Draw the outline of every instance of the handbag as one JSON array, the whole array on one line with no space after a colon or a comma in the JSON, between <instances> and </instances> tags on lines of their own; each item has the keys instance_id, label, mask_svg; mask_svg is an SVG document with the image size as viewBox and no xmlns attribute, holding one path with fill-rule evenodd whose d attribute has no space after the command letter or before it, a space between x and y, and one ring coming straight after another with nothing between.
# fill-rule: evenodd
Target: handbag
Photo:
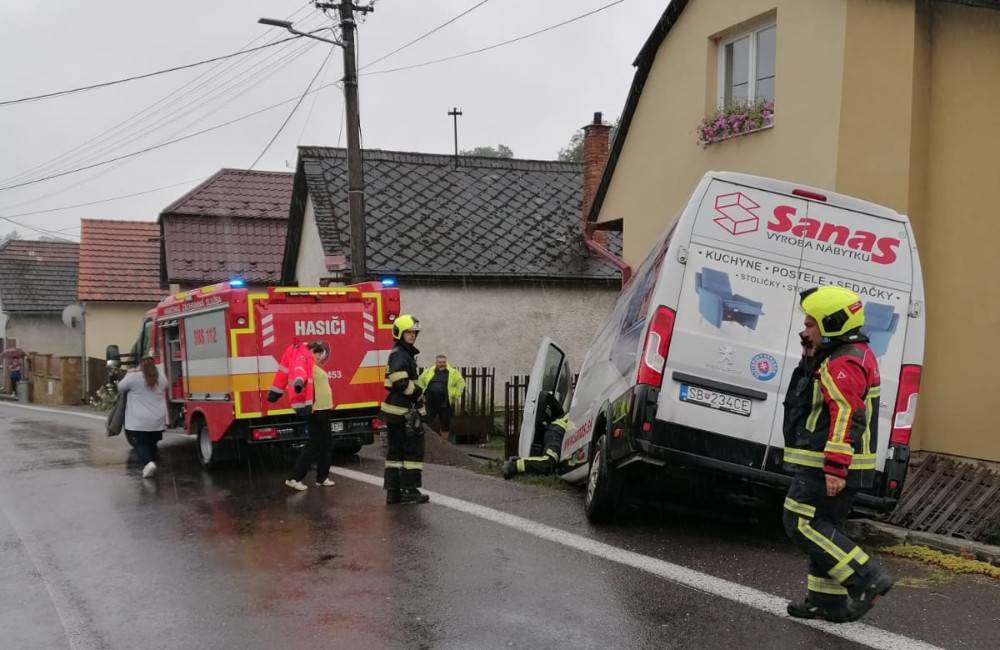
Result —
<instances>
[{"instance_id":1,"label":"handbag","mask_svg":"<svg viewBox=\"0 0 1000 650\"><path fill-rule=\"evenodd\" d=\"M119 435L123 428L125 416L127 392L120 392L117 397L114 405L108 415L106 423L106 432L109 437Z\"/></svg>"}]
</instances>

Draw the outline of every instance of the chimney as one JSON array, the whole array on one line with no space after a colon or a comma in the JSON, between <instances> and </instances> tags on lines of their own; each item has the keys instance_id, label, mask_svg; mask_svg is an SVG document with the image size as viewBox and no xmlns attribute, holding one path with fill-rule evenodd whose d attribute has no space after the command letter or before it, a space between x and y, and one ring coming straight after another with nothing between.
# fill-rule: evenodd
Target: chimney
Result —
<instances>
[{"instance_id":1,"label":"chimney","mask_svg":"<svg viewBox=\"0 0 1000 650\"><path fill-rule=\"evenodd\" d=\"M583 177L582 220L585 227L601 179L609 156L611 126L603 123L602 112L594 112L593 122L583 127L584 132L583 151ZM601 244L606 244L607 236L606 232L596 232L594 239Z\"/></svg>"}]
</instances>

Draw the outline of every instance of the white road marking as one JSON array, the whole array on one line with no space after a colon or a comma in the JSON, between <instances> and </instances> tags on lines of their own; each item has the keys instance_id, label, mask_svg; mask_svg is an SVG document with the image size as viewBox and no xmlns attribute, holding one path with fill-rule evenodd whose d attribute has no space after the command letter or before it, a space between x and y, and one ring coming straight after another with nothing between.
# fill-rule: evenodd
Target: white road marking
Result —
<instances>
[{"instance_id":1,"label":"white road marking","mask_svg":"<svg viewBox=\"0 0 1000 650\"><path fill-rule=\"evenodd\" d=\"M488 507L430 491L423 490L432 497L432 503L474 516L501 525L598 557L646 572L698 591L756 609L789 621L815 628L829 634L879 650L934 650L937 646L861 623L835 624L821 621L790 618L786 612L787 600L765 592L662 560L623 549ZM380 477L340 467L333 467L330 472L379 487L383 484Z\"/></svg>"},{"instance_id":2,"label":"white road marking","mask_svg":"<svg viewBox=\"0 0 1000 650\"><path fill-rule=\"evenodd\" d=\"M99 650L102 646L87 626L85 616L75 604L58 573L52 570L52 562L44 560L45 554L44 547L21 521L14 512L9 509L0 500L0 510L21 542L22 547L46 590L62 627L67 641L71 650Z\"/></svg>"}]
</instances>

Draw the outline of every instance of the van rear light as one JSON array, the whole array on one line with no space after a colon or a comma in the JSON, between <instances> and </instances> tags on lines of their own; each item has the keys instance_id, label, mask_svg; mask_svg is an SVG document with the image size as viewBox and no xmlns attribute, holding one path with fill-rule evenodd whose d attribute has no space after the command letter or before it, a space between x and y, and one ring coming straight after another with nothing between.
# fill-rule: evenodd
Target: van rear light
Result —
<instances>
[{"instance_id":1,"label":"van rear light","mask_svg":"<svg viewBox=\"0 0 1000 650\"><path fill-rule=\"evenodd\" d=\"M921 377L921 365L903 365L901 369L898 392L893 417L893 422L890 440L891 444L908 445L911 437L912 427L915 417Z\"/></svg>"},{"instance_id":2,"label":"van rear light","mask_svg":"<svg viewBox=\"0 0 1000 650\"><path fill-rule=\"evenodd\" d=\"M382 420L378 418L373 418L371 421L371 428L374 430L381 430L386 428L386 423Z\"/></svg>"},{"instance_id":3,"label":"van rear light","mask_svg":"<svg viewBox=\"0 0 1000 650\"><path fill-rule=\"evenodd\" d=\"M252 430L252 436L253 440L266 440L276 438L278 434L276 429L272 427L266 428L258 428Z\"/></svg>"},{"instance_id":4,"label":"van rear light","mask_svg":"<svg viewBox=\"0 0 1000 650\"><path fill-rule=\"evenodd\" d=\"M663 372L670 345L675 319L675 311L659 305L650 323L644 343L638 368L637 379L637 384L654 386L658 388L662 385Z\"/></svg>"},{"instance_id":5,"label":"van rear light","mask_svg":"<svg viewBox=\"0 0 1000 650\"><path fill-rule=\"evenodd\" d=\"M827 201L827 197L822 194L808 190L797 188L792 191L792 194L801 197L808 199L825 202Z\"/></svg>"}]
</instances>

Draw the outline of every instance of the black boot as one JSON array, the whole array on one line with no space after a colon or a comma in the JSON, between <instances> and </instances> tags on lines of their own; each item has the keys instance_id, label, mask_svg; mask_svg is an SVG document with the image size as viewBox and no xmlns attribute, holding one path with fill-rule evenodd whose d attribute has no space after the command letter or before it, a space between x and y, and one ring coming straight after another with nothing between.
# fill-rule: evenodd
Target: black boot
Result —
<instances>
[{"instance_id":1,"label":"black boot","mask_svg":"<svg viewBox=\"0 0 1000 650\"><path fill-rule=\"evenodd\" d=\"M386 491L386 503L391 505L400 503L401 499L401 494L400 490L393 490L391 489Z\"/></svg>"},{"instance_id":2,"label":"black boot","mask_svg":"<svg viewBox=\"0 0 1000 650\"><path fill-rule=\"evenodd\" d=\"M802 601L790 601L787 607L787 612L791 617L806 619L820 619L835 623L843 623L850 620L849 615L848 608L844 606L833 608L827 608L811 603L808 598Z\"/></svg>"},{"instance_id":3,"label":"black boot","mask_svg":"<svg viewBox=\"0 0 1000 650\"><path fill-rule=\"evenodd\" d=\"M509 457L503 464L502 468L503 478L506 480L508 480L518 473L516 463L518 457Z\"/></svg>"},{"instance_id":4,"label":"black boot","mask_svg":"<svg viewBox=\"0 0 1000 650\"><path fill-rule=\"evenodd\" d=\"M401 491L400 503L417 504L428 503L430 499L428 495L422 493L416 488L406 488Z\"/></svg>"},{"instance_id":5,"label":"black boot","mask_svg":"<svg viewBox=\"0 0 1000 650\"><path fill-rule=\"evenodd\" d=\"M886 572L880 570L869 582L860 595L852 600L848 606L849 616L851 621L856 621L862 618L874 605L878 598L887 594L894 584L894 578Z\"/></svg>"}]
</instances>

